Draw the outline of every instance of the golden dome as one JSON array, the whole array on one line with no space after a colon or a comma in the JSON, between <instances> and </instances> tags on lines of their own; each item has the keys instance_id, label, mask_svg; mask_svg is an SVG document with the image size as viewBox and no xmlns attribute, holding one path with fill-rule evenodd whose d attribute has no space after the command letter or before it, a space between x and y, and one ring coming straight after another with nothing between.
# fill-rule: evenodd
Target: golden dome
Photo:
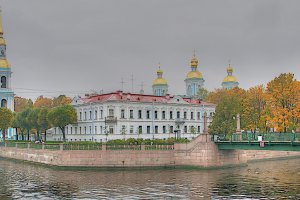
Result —
<instances>
[{"instance_id":1,"label":"golden dome","mask_svg":"<svg viewBox=\"0 0 300 200\"><path fill-rule=\"evenodd\" d=\"M202 73L198 71L190 71L187 75L187 77L188 79L193 78L203 78Z\"/></svg>"},{"instance_id":2,"label":"golden dome","mask_svg":"<svg viewBox=\"0 0 300 200\"><path fill-rule=\"evenodd\" d=\"M223 83L226 82L238 82L236 78L233 76L226 76L223 81Z\"/></svg>"},{"instance_id":3,"label":"golden dome","mask_svg":"<svg viewBox=\"0 0 300 200\"><path fill-rule=\"evenodd\" d=\"M157 78L153 81L153 85L163 85L167 84L167 83L166 79L162 78Z\"/></svg>"},{"instance_id":4,"label":"golden dome","mask_svg":"<svg viewBox=\"0 0 300 200\"><path fill-rule=\"evenodd\" d=\"M163 74L163 70L159 69L158 71L157 69L157 74Z\"/></svg>"},{"instance_id":5,"label":"golden dome","mask_svg":"<svg viewBox=\"0 0 300 200\"><path fill-rule=\"evenodd\" d=\"M233 69L230 64L229 64L227 68L227 72L233 72Z\"/></svg>"},{"instance_id":6,"label":"golden dome","mask_svg":"<svg viewBox=\"0 0 300 200\"><path fill-rule=\"evenodd\" d=\"M0 45L4 45L3 44L5 45L6 44L4 39L2 38L0 38Z\"/></svg>"},{"instance_id":7,"label":"golden dome","mask_svg":"<svg viewBox=\"0 0 300 200\"><path fill-rule=\"evenodd\" d=\"M198 65L198 59L194 56L191 60L191 66L193 67L197 67Z\"/></svg>"},{"instance_id":8,"label":"golden dome","mask_svg":"<svg viewBox=\"0 0 300 200\"><path fill-rule=\"evenodd\" d=\"M0 59L0 68L9 68L10 66L7 60L5 59Z\"/></svg>"}]
</instances>

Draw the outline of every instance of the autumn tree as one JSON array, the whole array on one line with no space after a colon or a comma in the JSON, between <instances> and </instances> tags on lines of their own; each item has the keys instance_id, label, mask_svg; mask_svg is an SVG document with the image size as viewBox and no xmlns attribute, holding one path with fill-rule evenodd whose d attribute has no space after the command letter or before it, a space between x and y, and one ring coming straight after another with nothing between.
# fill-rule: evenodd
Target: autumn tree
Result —
<instances>
[{"instance_id":1,"label":"autumn tree","mask_svg":"<svg viewBox=\"0 0 300 200\"><path fill-rule=\"evenodd\" d=\"M208 95L209 91L206 89L202 87L201 86L198 90L197 97L198 95L199 99L203 99L202 100L206 98Z\"/></svg>"},{"instance_id":2,"label":"autumn tree","mask_svg":"<svg viewBox=\"0 0 300 200\"><path fill-rule=\"evenodd\" d=\"M265 132L267 127L267 115L268 113L266 109L266 96L264 87L262 85L253 87L246 91L245 98L243 99L243 103L244 111L241 117L244 121L245 125L245 129L250 130L250 131L255 133L257 129L261 132Z\"/></svg>"},{"instance_id":3,"label":"autumn tree","mask_svg":"<svg viewBox=\"0 0 300 200\"><path fill-rule=\"evenodd\" d=\"M71 98L66 96L67 95L61 95L59 96L54 98L53 101L53 107L61 106L65 105L69 105L72 101L72 100Z\"/></svg>"},{"instance_id":4,"label":"autumn tree","mask_svg":"<svg viewBox=\"0 0 300 200\"><path fill-rule=\"evenodd\" d=\"M30 127L35 130L36 134L36 139L39 140L40 140L40 134L41 128L39 123L38 122L38 118L40 110L39 108L32 108L29 113L27 117L27 121L28 121Z\"/></svg>"},{"instance_id":5,"label":"autumn tree","mask_svg":"<svg viewBox=\"0 0 300 200\"><path fill-rule=\"evenodd\" d=\"M280 132L286 132L291 130L295 130L298 124L299 120L299 109L296 107L299 103L300 95L299 82L295 80L294 75L290 73L283 73L274 79L270 81L267 85L266 96L267 105L270 112L268 118L270 124L274 129L275 131Z\"/></svg>"},{"instance_id":6,"label":"autumn tree","mask_svg":"<svg viewBox=\"0 0 300 200\"><path fill-rule=\"evenodd\" d=\"M11 127L13 120L13 115L12 111L6 108L2 107L0 109L0 128L2 132L2 137L4 142L5 140L6 134L6 130L10 127Z\"/></svg>"},{"instance_id":7,"label":"autumn tree","mask_svg":"<svg viewBox=\"0 0 300 200\"><path fill-rule=\"evenodd\" d=\"M43 108L41 107L51 108L53 105L53 100L49 98L45 97L41 95L41 96L38 97L34 103L33 107L34 106L36 108Z\"/></svg>"},{"instance_id":8,"label":"autumn tree","mask_svg":"<svg viewBox=\"0 0 300 200\"><path fill-rule=\"evenodd\" d=\"M24 98L20 97L14 97L14 104L15 112L20 112L26 108L31 107L32 107L32 103L33 104L31 100L29 99Z\"/></svg>"},{"instance_id":9,"label":"autumn tree","mask_svg":"<svg viewBox=\"0 0 300 200\"><path fill-rule=\"evenodd\" d=\"M27 108L25 109L19 113L17 117L19 126L23 129L25 129L27 132L27 140L30 140L30 132L32 128L32 125L29 120L29 115L31 111L31 108Z\"/></svg>"},{"instance_id":10,"label":"autumn tree","mask_svg":"<svg viewBox=\"0 0 300 200\"><path fill-rule=\"evenodd\" d=\"M65 131L65 127L70 124L78 122L77 121L77 114L75 109L70 105L62 105L64 106L59 106L54 108L48 113L48 117L49 121L54 127L58 127L61 129L63 136L63 141L66 141Z\"/></svg>"}]
</instances>

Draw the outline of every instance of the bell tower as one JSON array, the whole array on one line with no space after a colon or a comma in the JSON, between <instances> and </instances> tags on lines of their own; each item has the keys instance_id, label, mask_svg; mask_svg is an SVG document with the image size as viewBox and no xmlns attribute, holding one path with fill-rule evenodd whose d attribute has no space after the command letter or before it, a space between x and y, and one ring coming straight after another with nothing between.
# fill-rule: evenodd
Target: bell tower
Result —
<instances>
[{"instance_id":1,"label":"bell tower","mask_svg":"<svg viewBox=\"0 0 300 200\"><path fill-rule=\"evenodd\" d=\"M5 40L3 36L2 15L0 10L0 107L5 107L11 110L12 111L14 111L14 94L11 87L11 78L12 72L9 64L6 57L6 44ZM9 130L8 128L7 138L11 138L13 134L13 130L11 127Z\"/></svg>"}]
</instances>

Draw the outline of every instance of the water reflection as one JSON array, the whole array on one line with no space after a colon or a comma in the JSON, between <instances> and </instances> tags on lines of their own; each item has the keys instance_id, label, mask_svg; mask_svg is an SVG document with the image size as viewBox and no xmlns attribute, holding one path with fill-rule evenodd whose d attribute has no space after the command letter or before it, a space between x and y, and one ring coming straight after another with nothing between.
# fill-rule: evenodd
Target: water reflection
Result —
<instances>
[{"instance_id":1,"label":"water reflection","mask_svg":"<svg viewBox=\"0 0 300 200\"><path fill-rule=\"evenodd\" d=\"M4 160L0 159L0 199L248 199L277 199L281 197L289 199L300 199L300 161L299 159L253 163L246 167L217 170L129 170L122 171L118 170L107 171L102 170L84 171L60 170L48 168L42 166Z\"/></svg>"}]
</instances>

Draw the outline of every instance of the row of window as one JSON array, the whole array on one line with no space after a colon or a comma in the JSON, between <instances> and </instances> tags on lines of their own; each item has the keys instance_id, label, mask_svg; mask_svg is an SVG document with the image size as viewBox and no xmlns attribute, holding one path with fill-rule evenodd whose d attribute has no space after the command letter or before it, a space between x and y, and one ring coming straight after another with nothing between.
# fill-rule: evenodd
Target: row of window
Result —
<instances>
[{"instance_id":1,"label":"row of window","mask_svg":"<svg viewBox=\"0 0 300 200\"><path fill-rule=\"evenodd\" d=\"M144 116L143 110L138 110L137 113L137 117L138 119L142 119L145 117L145 119L158 119L158 117L159 115L157 110L154 111L153 115L152 117L151 112L150 110L146 110L145 115L143 118L143 114ZM97 110L95 110L93 115L92 111L89 111L89 118L87 118L87 112L85 111L83 116L82 117L82 112L79 112L79 120L93 120L91 119L97 120L98 118L98 114ZM177 110L176 114L176 118L179 119L182 117L183 119L187 119L188 118L188 114L185 110L183 113L183 116L181 116L181 112ZM126 114L125 109L121 109L120 118L122 119L126 119ZM167 115L166 111L161 111L161 118L162 120L167 119ZM134 110L129 110L129 119L134 119ZM191 120L195 120L195 113L190 111L189 116ZM174 119L174 115L173 111L169 111L169 119ZM109 116L114 116L114 111L113 109L109 109ZM201 116L200 112L197 112L197 120L200 120ZM102 119L103 117L103 110L100 110L100 114L99 118ZM210 115L211 117L213 113L210 113Z\"/></svg>"},{"instance_id":2,"label":"row of window","mask_svg":"<svg viewBox=\"0 0 300 200\"><path fill-rule=\"evenodd\" d=\"M154 133L158 134L159 133L174 133L174 126L152 126L138 126L135 130L134 126L131 125L128 131L125 125L121 125L120 129L118 134L139 134L148 133L146 134ZM85 126L83 127L66 127L65 129L65 133L68 134L115 134L115 131L113 126L109 126L105 127L101 126L94 126L94 130L93 131L92 126ZM184 126L183 129L183 133L199 133L200 131L200 126ZM55 134L56 134L60 133L59 129L55 127Z\"/></svg>"}]
</instances>

